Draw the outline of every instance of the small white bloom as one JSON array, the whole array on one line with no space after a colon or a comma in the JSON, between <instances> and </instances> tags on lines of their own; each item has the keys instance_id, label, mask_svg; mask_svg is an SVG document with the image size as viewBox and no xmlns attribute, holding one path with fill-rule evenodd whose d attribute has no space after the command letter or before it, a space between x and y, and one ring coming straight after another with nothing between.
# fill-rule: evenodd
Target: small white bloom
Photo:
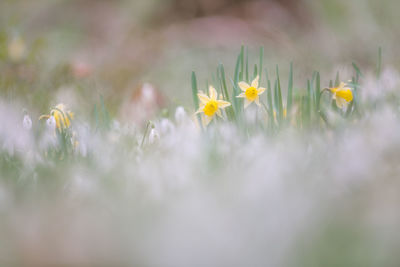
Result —
<instances>
[{"instance_id":1,"label":"small white bloom","mask_svg":"<svg viewBox=\"0 0 400 267\"><path fill-rule=\"evenodd\" d=\"M47 120L47 122L46 120L47 128L51 131L55 131L56 127L56 121L54 117L55 116L50 116Z\"/></svg>"},{"instance_id":2,"label":"small white bloom","mask_svg":"<svg viewBox=\"0 0 400 267\"><path fill-rule=\"evenodd\" d=\"M160 125L160 130L161 134L165 135L166 134L170 133L174 131L174 126L172 122L168 119L165 118L161 120Z\"/></svg>"},{"instance_id":3,"label":"small white bloom","mask_svg":"<svg viewBox=\"0 0 400 267\"><path fill-rule=\"evenodd\" d=\"M160 138L159 134L157 130L153 128L154 129L151 129L149 136L149 143L152 144L159 140Z\"/></svg>"},{"instance_id":4,"label":"small white bloom","mask_svg":"<svg viewBox=\"0 0 400 267\"><path fill-rule=\"evenodd\" d=\"M121 131L121 126L119 122L120 121L118 121L114 119L113 121L112 119L111 126L111 130L114 131L119 131L117 132Z\"/></svg>"},{"instance_id":5,"label":"small white bloom","mask_svg":"<svg viewBox=\"0 0 400 267\"><path fill-rule=\"evenodd\" d=\"M178 124L182 124L185 120L187 116L185 111L183 107L182 106L178 106L176 109L175 114L175 120Z\"/></svg>"},{"instance_id":6,"label":"small white bloom","mask_svg":"<svg viewBox=\"0 0 400 267\"><path fill-rule=\"evenodd\" d=\"M29 115L25 115L23 119L23 128L27 130L30 130L32 127L32 121Z\"/></svg>"}]
</instances>

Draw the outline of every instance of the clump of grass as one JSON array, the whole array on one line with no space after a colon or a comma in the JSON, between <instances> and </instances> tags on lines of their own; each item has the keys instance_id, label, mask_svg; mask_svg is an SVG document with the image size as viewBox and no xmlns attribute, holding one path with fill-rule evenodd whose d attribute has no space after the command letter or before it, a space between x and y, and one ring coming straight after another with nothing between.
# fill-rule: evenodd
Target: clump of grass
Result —
<instances>
[{"instance_id":1,"label":"clump of grass","mask_svg":"<svg viewBox=\"0 0 400 267\"><path fill-rule=\"evenodd\" d=\"M248 49L242 46L236 61L235 71L230 79L230 87L226 81L226 76L223 64L219 64L216 72L215 87L225 100L233 104L225 109L226 119L247 132L248 125L246 121L245 110L247 106L246 101L257 102L257 126L264 130L266 134L277 134L283 129L290 127L302 131L307 131L311 129L330 129L339 125L329 117L340 118L344 121L354 121L360 119L362 115L362 104L359 99L360 78L364 76L355 62L351 63L355 71L352 77L347 77L348 83L341 82L338 71L334 81L330 79L328 84L321 84L321 76L319 71L315 71L305 83L305 87L295 86L293 64L289 64L289 74L285 83L287 87L284 91L278 64L274 69L274 75L271 76L267 69L263 68L264 54L264 48L260 48L258 64L254 64L253 73L249 74L249 62ZM257 87L259 83L262 89L254 99L247 96L247 91L241 94L240 84L244 83L252 90L250 82L257 80ZM195 109L199 109L198 91L196 75L192 72L192 90ZM381 61L381 50L379 50L379 62ZM378 63L378 72L382 63ZM215 116L204 115L205 118ZM266 93L262 86L266 87ZM238 96L243 98L238 100Z\"/></svg>"}]
</instances>

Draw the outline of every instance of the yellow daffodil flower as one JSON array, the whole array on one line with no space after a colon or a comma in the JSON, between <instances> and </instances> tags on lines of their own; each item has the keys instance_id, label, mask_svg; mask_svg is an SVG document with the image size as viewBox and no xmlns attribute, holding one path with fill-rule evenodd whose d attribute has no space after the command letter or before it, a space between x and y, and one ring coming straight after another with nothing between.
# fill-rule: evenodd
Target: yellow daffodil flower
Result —
<instances>
[{"instance_id":1,"label":"yellow daffodil flower","mask_svg":"<svg viewBox=\"0 0 400 267\"><path fill-rule=\"evenodd\" d=\"M348 87L345 86L347 85L343 82L342 81L338 87L330 88L329 89L330 91L333 95L333 99L336 100L336 105L340 108L346 107L348 103L350 103L353 99L353 95L351 89Z\"/></svg>"},{"instance_id":2,"label":"yellow daffodil flower","mask_svg":"<svg viewBox=\"0 0 400 267\"><path fill-rule=\"evenodd\" d=\"M70 127L71 121L74 117L74 113L70 111L68 111L65 105L61 103L57 105L52 109L51 110L49 115L41 115L39 119L54 117L54 119L56 123L56 129L58 129L61 133L61 131Z\"/></svg>"},{"instance_id":3,"label":"yellow daffodil flower","mask_svg":"<svg viewBox=\"0 0 400 267\"><path fill-rule=\"evenodd\" d=\"M253 102L254 102L259 106L260 106L259 97L266 89L262 87L258 87L259 85L259 76L258 76L252 81L251 85L250 85L243 81L238 84L240 88L243 92L236 97L241 98L245 98L244 104L244 108L246 108Z\"/></svg>"},{"instance_id":4,"label":"yellow daffodil flower","mask_svg":"<svg viewBox=\"0 0 400 267\"><path fill-rule=\"evenodd\" d=\"M220 117L222 117L222 114L220 109L222 109L231 105L229 102L222 100L218 99L218 94L215 88L211 86L209 86L209 96L208 96L202 92L198 93L198 97L200 101L199 108L196 112L196 114L200 113L204 113L205 117L204 124L207 125L209 124L216 114Z\"/></svg>"}]
</instances>

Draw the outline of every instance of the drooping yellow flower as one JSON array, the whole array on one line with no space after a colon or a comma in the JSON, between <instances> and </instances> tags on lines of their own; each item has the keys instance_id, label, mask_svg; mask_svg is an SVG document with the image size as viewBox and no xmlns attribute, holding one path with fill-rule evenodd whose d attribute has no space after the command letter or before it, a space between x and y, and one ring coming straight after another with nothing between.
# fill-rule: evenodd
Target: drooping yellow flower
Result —
<instances>
[{"instance_id":1,"label":"drooping yellow flower","mask_svg":"<svg viewBox=\"0 0 400 267\"><path fill-rule=\"evenodd\" d=\"M245 98L244 104L244 108L246 108L253 102L254 102L259 106L260 106L259 97L266 89L262 87L258 87L259 85L259 76L258 76L252 81L251 85L250 85L243 81L238 84L240 88L243 92L236 97L241 98Z\"/></svg>"},{"instance_id":2,"label":"drooping yellow flower","mask_svg":"<svg viewBox=\"0 0 400 267\"><path fill-rule=\"evenodd\" d=\"M353 95L351 89L348 87L346 87L346 83L343 82L342 81L338 87L329 88L330 91L333 95L333 99L336 100L336 105L340 108L346 107L348 103L350 103L353 99Z\"/></svg>"},{"instance_id":3,"label":"drooping yellow flower","mask_svg":"<svg viewBox=\"0 0 400 267\"><path fill-rule=\"evenodd\" d=\"M70 111L68 111L65 105L61 103L57 105L52 109L51 110L49 115L43 115L38 119L42 119L44 118L48 119L53 116L56 123L56 127L60 132L65 129L69 128L74 117L74 113Z\"/></svg>"},{"instance_id":4,"label":"drooping yellow flower","mask_svg":"<svg viewBox=\"0 0 400 267\"><path fill-rule=\"evenodd\" d=\"M220 109L222 109L231 105L229 102L222 100L218 99L218 94L216 90L213 86L209 86L209 96L208 96L202 92L198 93L198 97L200 101L199 108L196 112L196 114L199 113L204 113L205 117L204 124L207 125L209 124L216 114L222 118L222 114Z\"/></svg>"}]
</instances>

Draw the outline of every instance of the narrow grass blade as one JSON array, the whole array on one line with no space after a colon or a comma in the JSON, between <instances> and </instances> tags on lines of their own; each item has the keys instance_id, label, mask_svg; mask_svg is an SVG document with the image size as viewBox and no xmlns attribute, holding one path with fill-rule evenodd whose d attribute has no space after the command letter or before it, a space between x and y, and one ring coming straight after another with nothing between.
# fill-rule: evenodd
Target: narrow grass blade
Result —
<instances>
[{"instance_id":1,"label":"narrow grass blade","mask_svg":"<svg viewBox=\"0 0 400 267\"><path fill-rule=\"evenodd\" d=\"M102 112L103 118L103 124L104 124L103 126L107 129L111 128L110 127L110 117L108 112L106 108L104 103L104 99L102 95L100 95L100 100Z\"/></svg>"},{"instance_id":2,"label":"narrow grass blade","mask_svg":"<svg viewBox=\"0 0 400 267\"><path fill-rule=\"evenodd\" d=\"M263 63L264 51L264 47L260 47L259 60L258 72L257 75L259 75L259 84L261 84L263 68Z\"/></svg>"},{"instance_id":3,"label":"narrow grass blade","mask_svg":"<svg viewBox=\"0 0 400 267\"><path fill-rule=\"evenodd\" d=\"M287 102L287 107L286 105L287 110L287 114L290 115L291 113L292 104L293 94L293 63L290 63L289 78L288 85Z\"/></svg>"},{"instance_id":4,"label":"narrow grass blade","mask_svg":"<svg viewBox=\"0 0 400 267\"><path fill-rule=\"evenodd\" d=\"M221 85L222 95L223 93L224 99L226 99L228 101L232 103L233 102L229 95L227 88L225 74L224 68L223 64L220 64L217 71ZM226 112L229 120L233 120L235 117L234 110L232 106L230 106L226 108ZM234 95L233 97L235 97Z\"/></svg>"},{"instance_id":5,"label":"narrow grass blade","mask_svg":"<svg viewBox=\"0 0 400 267\"><path fill-rule=\"evenodd\" d=\"M199 104L198 95L197 97L198 92L197 81L196 76L194 71L192 71L191 81L192 87L192 92L193 100L195 108L195 110L196 112L199 108ZM200 114L197 114L198 124L199 122L200 127L202 127L202 125L201 121Z\"/></svg>"},{"instance_id":6,"label":"narrow grass blade","mask_svg":"<svg viewBox=\"0 0 400 267\"><path fill-rule=\"evenodd\" d=\"M249 83L249 67L248 60L249 62L248 55L248 48L246 45L245 58L245 72L246 82Z\"/></svg>"},{"instance_id":7,"label":"narrow grass blade","mask_svg":"<svg viewBox=\"0 0 400 267\"><path fill-rule=\"evenodd\" d=\"M233 89L232 104L233 104L236 116L240 113L239 99L235 96L239 95L239 91L238 84L240 81L240 70L241 58L242 53L240 54L239 54L236 62L234 76L234 80L232 81Z\"/></svg>"},{"instance_id":8,"label":"narrow grass blade","mask_svg":"<svg viewBox=\"0 0 400 267\"><path fill-rule=\"evenodd\" d=\"M356 72L358 76L364 77L363 76L363 75L357 65L353 62L352 65Z\"/></svg>"},{"instance_id":9,"label":"narrow grass blade","mask_svg":"<svg viewBox=\"0 0 400 267\"><path fill-rule=\"evenodd\" d=\"M255 63L254 68L253 75L253 79L257 76L258 72L257 66Z\"/></svg>"},{"instance_id":10,"label":"narrow grass blade","mask_svg":"<svg viewBox=\"0 0 400 267\"><path fill-rule=\"evenodd\" d=\"M271 128L273 128L274 123L274 119L273 110L274 110L272 100L272 92L271 83L268 76L268 72L266 69L265 74L266 72L267 86L267 103L269 115L269 119Z\"/></svg>"},{"instance_id":11,"label":"narrow grass blade","mask_svg":"<svg viewBox=\"0 0 400 267\"><path fill-rule=\"evenodd\" d=\"M198 92L197 81L196 76L194 71L192 71L191 81L192 89L193 102L195 107L195 110L198 110L199 106L199 104L198 95L197 97Z\"/></svg>"},{"instance_id":12,"label":"narrow grass blade","mask_svg":"<svg viewBox=\"0 0 400 267\"><path fill-rule=\"evenodd\" d=\"M244 47L242 44L240 53L239 58L240 56L240 66L241 70L240 68L239 78L242 82L243 78L244 72Z\"/></svg>"},{"instance_id":13,"label":"narrow grass blade","mask_svg":"<svg viewBox=\"0 0 400 267\"><path fill-rule=\"evenodd\" d=\"M320 78L320 74L321 73L317 72L315 83L316 102L316 111L317 113L320 109L320 105L321 91Z\"/></svg>"},{"instance_id":14,"label":"narrow grass blade","mask_svg":"<svg viewBox=\"0 0 400 267\"><path fill-rule=\"evenodd\" d=\"M278 110L277 114L279 119L279 122L282 122L283 118L283 103L281 90L281 86L279 74L279 70L278 65L276 65L276 69L277 83L277 89L278 97L277 95L278 101Z\"/></svg>"},{"instance_id":15,"label":"narrow grass blade","mask_svg":"<svg viewBox=\"0 0 400 267\"><path fill-rule=\"evenodd\" d=\"M340 76L338 71L336 74L335 83L335 87L338 87L340 84Z\"/></svg>"},{"instance_id":16,"label":"narrow grass blade","mask_svg":"<svg viewBox=\"0 0 400 267\"><path fill-rule=\"evenodd\" d=\"M311 121L311 110L313 110L314 99L313 94L313 90L311 84L312 84L310 80L307 80L307 112L308 120Z\"/></svg>"}]
</instances>

